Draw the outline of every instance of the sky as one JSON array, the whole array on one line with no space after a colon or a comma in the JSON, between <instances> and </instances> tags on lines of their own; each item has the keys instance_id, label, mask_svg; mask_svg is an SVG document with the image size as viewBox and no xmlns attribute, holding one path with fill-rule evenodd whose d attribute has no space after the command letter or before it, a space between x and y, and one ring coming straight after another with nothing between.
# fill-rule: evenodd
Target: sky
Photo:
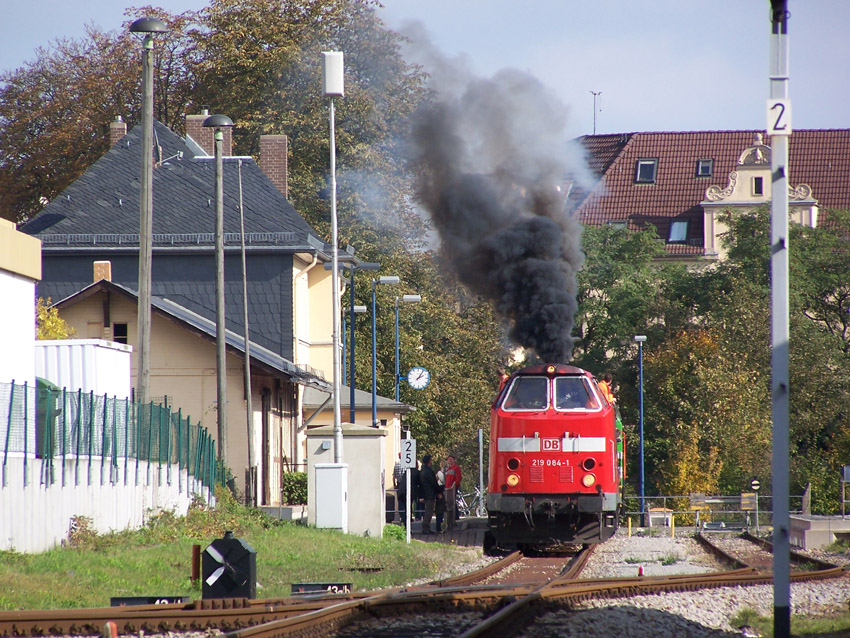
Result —
<instances>
[{"instance_id":1,"label":"sky","mask_svg":"<svg viewBox=\"0 0 850 638\"><path fill-rule=\"evenodd\" d=\"M612 133L643 131L730 130L765 128L770 50L769 0L720 0L704 1L660 0L637 2L630 0L385 0L380 15L389 27L400 30L407 21L420 21L434 44L447 57L463 60L477 75L488 77L503 68L513 67L534 75L558 95L568 110L567 134ZM789 0L790 95L793 128L850 128L850 37L850 0ZM49 45L55 38L82 38L87 23L109 30L120 28L125 7L146 4L111 0L6 0L0 30L0 71L10 71L35 58L35 48ZM206 6L207 0L164 0L152 3L175 13Z\"/></svg>"}]
</instances>

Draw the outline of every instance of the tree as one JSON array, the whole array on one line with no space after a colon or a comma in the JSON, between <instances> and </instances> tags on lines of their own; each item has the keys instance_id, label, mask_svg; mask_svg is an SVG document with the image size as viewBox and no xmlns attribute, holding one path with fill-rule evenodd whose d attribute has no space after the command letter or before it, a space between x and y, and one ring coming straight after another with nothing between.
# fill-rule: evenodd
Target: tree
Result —
<instances>
[{"instance_id":1,"label":"tree","mask_svg":"<svg viewBox=\"0 0 850 638\"><path fill-rule=\"evenodd\" d=\"M65 321L60 317L57 309L51 306L51 301L48 297L46 301L42 298L38 298L36 304L36 340L52 340L67 339L76 336L76 331Z\"/></svg>"}]
</instances>

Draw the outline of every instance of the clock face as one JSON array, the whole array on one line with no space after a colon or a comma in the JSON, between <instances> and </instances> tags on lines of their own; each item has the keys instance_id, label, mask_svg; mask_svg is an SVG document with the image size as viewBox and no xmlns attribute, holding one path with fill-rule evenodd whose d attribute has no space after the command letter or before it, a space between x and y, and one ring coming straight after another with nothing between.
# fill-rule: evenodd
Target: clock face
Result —
<instances>
[{"instance_id":1,"label":"clock face","mask_svg":"<svg viewBox=\"0 0 850 638\"><path fill-rule=\"evenodd\" d=\"M430 383L430 374L428 370L422 367L417 366L410 370L407 376L407 380L411 388L416 389L424 389Z\"/></svg>"}]
</instances>

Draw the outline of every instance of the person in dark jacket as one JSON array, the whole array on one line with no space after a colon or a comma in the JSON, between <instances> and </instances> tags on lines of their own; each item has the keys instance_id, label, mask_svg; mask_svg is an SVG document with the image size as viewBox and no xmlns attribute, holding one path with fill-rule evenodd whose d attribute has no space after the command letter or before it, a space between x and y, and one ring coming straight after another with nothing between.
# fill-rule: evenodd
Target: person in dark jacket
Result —
<instances>
[{"instance_id":1,"label":"person in dark jacket","mask_svg":"<svg viewBox=\"0 0 850 638\"><path fill-rule=\"evenodd\" d=\"M424 509L422 525L422 534L431 534L430 524L434 513L437 490L438 484L436 474L432 467L432 458L430 454L426 454L422 459L422 467L420 471L419 482L419 497L423 502Z\"/></svg>"},{"instance_id":2,"label":"person in dark jacket","mask_svg":"<svg viewBox=\"0 0 850 638\"><path fill-rule=\"evenodd\" d=\"M420 471L419 467L414 467L410 469L410 492L411 514L411 520L421 520L422 516L422 505L420 501Z\"/></svg>"}]
</instances>

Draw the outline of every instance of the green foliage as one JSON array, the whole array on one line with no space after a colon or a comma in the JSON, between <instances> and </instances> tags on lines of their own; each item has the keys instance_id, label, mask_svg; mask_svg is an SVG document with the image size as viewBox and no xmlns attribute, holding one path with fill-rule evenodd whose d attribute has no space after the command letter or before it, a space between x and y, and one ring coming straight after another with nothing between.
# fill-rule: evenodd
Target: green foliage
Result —
<instances>
[{"instance_id":1,"label":"green foliage","mask_svg":"<svg viewBox=\"0 0 850 638\"><path fill-rule=\"evenodd\" d=\"M306 505L308 496L308 478L306 472L292 472L290 473L285 473L282 478L282 483L283 499L286 504L293 505Z\"/></svg>"},{"instance_id":2,"label":"green foliage","mask_svg":"<svg viewBox=\"0 0 850 638\"><path fill-rule=\"evenodd\" d=\"M165 512L152 517L143 530L98 535L91 530L90 522L77 519L74 546L59 548L39 554L0 553L0 610L47 609L109 606L109 596L137 596L158 593L199 597L199 586L191 583L192 545L206 546L229 530L249 544L257 553L257 579L265 598L289 596L291 583L306 581L340 581L341 575L359 591L392 587L430 576L437 572L463 570L481 554L437 543L403 543L394 538L373 539L314 529L270 518L254 509L243 507L234 500L227 489L218 487L215 508L193 506L186 518Z\"/></svg>"},{"instance_id":3,"label":"green foliage","mask_svg":"<svg viewBox=\"0 0 850 638\"><path fill-rule=\"evenodd\" d=\"M406 528L397 525L389 524L384 526L383 530L383 534L385 538L400 541L406 541Z\"/></svg>"},{"instance_id":4,"label":"green foliage","mask_svg":"<svg viewBox=\"0 0 850 638\"><path fill-rule=\"evenodd\" d=\"M51 301L49 297L46 301L42 298L38 298L36 304L36 339L41 340L52 340L67 339L76 336L76 331L66 322L59 316L58 309L51 307Z\"/></svg>"}]
</instances>

